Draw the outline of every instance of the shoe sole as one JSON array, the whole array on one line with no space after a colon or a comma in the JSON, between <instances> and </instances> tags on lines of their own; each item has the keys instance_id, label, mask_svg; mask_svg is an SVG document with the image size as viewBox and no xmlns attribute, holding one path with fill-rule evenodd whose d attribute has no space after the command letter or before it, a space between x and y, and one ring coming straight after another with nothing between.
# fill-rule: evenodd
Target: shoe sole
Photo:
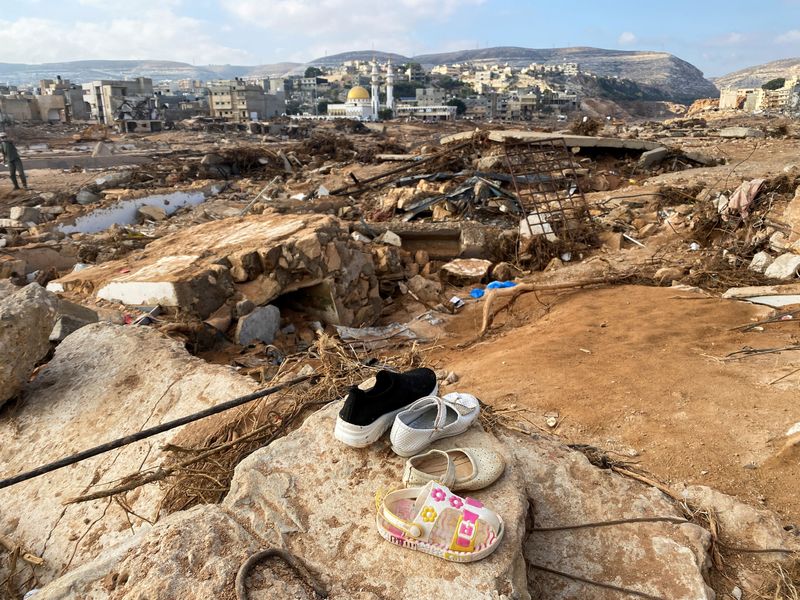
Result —
<instances>
[{"instance_id":1,"label":"shoe sole","mask_svg":"<svg viewBox=\"0 0 800 600\"><path fill-rule=\"evenodd\" d=\"M375 442L390 428L393 423L395 416L405 408L405 407L393 412L384 414L371 424L364 426L356 426L341 419L341 417L337 417L334 433L335 438L346 445L357 448L367 447Z\"/></svg>"},{"instance_id":2,"label":"shoe sole","mask_svg":"<svg viewBox=\"0 0 800 600\"><path fill-rule=\"evenodd\" d=\"M406 408L409 405L405 405L397 410L383 415L371 424L364 426L359 426L346 422L342 418L337 416L334 432L335 438L346 445L357 448L367 447L377 441L392 425L397 414ZM438 392L438 380L432 392L427 395L436 395Z\"/></svg>"}]
</instances>

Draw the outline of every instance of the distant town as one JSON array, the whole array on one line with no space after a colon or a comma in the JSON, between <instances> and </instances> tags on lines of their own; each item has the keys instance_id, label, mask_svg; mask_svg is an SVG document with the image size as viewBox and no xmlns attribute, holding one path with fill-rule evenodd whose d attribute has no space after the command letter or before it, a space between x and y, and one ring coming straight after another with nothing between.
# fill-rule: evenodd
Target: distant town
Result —
<instances>
[{"instance_id":1,"label":"distant town","mask_svg":"<svg viewBox=\"0 0 800 600\"><path fill-rule=\"evenodd\" d=\"M368 122L395 119L431 121L463 119L472 120L524 121L549 118L564 120L587 98L637 97L648 101L647 92L630 80L592 74L573 61L556 64L531 63L527 67L470 62L437 65L427 70L414 61L395 65L389 60L347 60L336 66L308 66L303 73L280 76L205 81L192 79L154 81L146 76L128 80L69 81L58 76L27 85L0 85L0 123L67 123L77 121L92 121L117 128L121 132L147 133L171 128L175 122L187 119L203 119L219 122L250 123L288 115L296 119L352 119ZM760 88L722 89L719 99L708 107L712 109L797 114L800 110L800 83L797 77L776 79Z\"/></svg>"}]
</instances>

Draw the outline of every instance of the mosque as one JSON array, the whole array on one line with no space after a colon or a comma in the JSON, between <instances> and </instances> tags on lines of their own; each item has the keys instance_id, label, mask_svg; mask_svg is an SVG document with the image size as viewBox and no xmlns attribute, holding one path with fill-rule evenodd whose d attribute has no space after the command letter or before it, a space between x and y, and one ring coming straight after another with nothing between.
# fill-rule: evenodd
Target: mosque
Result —
<instances>
[{"instance_id":1,"label":"mosque","mask_svg":"<svg viewBox=\"0 0 800 600\"><path fill-rule=\"evenodd\" d=\"M342 117L366 121L377 121L381 107L379 97L380 78L381 74L377 62L373 60L371 76L371 93L365 88L361 86L355 86L348 91L346 103L340 104L329 104L327 110L328 117ZM385 108L395 111L394 93L394 73L390 59L386 66L386 101Z\"/></svg>"}]
</instances>

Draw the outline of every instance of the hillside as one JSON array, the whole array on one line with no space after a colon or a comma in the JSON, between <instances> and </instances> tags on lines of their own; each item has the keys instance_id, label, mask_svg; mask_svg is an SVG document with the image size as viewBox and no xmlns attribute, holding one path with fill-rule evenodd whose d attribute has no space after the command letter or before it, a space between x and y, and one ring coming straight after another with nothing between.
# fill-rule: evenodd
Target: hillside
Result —
<instances>
[{"instance_id":1,"label":"hillside","mask_svg":"<svg viewBox=\"0 0 800 600\"><path fill-rule=\"evenodd\" d=\"M784 77L800 76L800 58L790 58L779 60L764 64L746 68L715 79L714 81L718 88L722 89L729 88L740 88L757 87L775 78Z\"/></svg>"},{"instance_id":2,"label":"hillside","mask_svg":"<svg viewBox=\"0 0 800 600\"><path fill-rule=\"evenodd\" d=\"M250 76L264 76L284 73L296 67L297 63L282 63L253 66L217 65L196 66L186 63L170 61L114 60L88 60L56 63L30 64L0 63L0 82L15 84L37 82L41 79L53 79L58 75L77 83L101 79L128 79L138 77L151 77L154 81L184 79L188 78L206 80Z\"/></svg>"},{"instance_id":3,"label":"hillside","mask_svg":"<svg viewBox=\"0 0 800 600\"><path fill-rule=\"evenodd\" d=\"M598 75L625 78L661 91L666 99L688 102L701 97L717 96L718 92L713 83L703 77L702 72L691 64L668 53L662 52L622 51L583 47L544 49L536 49L516 47L498 47L492 48L415 56L414 60L428 67L438 64L469 61L509 63L513 66L522 66L532 62L549 63L578 62L582 69Z\"/></svg>"}]
</instances>

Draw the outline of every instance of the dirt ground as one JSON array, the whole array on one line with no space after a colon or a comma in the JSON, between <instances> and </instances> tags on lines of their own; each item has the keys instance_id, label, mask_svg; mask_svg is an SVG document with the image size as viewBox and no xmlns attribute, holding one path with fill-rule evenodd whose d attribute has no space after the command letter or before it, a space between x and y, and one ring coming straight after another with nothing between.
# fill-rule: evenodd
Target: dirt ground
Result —
<instances>
[{"instance_id":1,"label":"dirt ground","mask_svg":"<svg viewBox=\"0 0 800 600\"><path fill-rule=\"evenodd\" d=\"M800 366L800 352L790 352L726 361L720 359L745 347L768 348L797 344L800 333L797 321L766 325L765 331L744 333L731 329L767 317L772 311L763 307L664 288L621 286L544 296L523 295L486 337L472 344L481 324L482 303L472 304L446 325L447 334L433 353L441 367L459 374L457 389L472 392L494 407L528 407L534 425L555 432L571 443L590 444L611 452L612 458L632 462L679 492L683 483L708 485L749 503L769 507L793 523L800 523L800 497L796 494L800 468L797 460L777 457L787 430L800 419L797 391L800 379L797 373L775 384L770 383ZM557 416L558 425L552 430L546 425L546 415Z\"/></svg>"}]
</instances>

